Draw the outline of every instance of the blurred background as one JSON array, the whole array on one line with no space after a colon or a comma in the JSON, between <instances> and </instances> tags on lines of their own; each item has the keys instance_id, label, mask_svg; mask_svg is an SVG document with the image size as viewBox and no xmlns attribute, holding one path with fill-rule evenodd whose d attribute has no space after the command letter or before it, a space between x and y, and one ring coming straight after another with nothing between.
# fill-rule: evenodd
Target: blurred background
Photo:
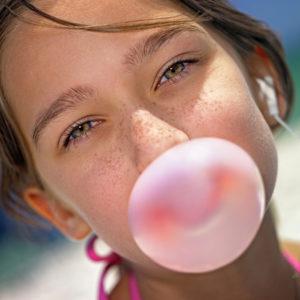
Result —
<instances>
[{"instance_id":1,"label":"blurred background","mask_svg":"<svg viewBox=\"0 0 300 300\"><path fill-rule=\"evenodd\" d=\"M9 218L4 212L0 210L0 300L37 300L70 299L76 300L89 299L95 299L97 283L100 267L88 261L84 254L84 245L68 242L54 230L37 230L27 225L17 223ZM290 66L296 86L296 104L290 120L291 126L300 134L299 124L300 118L300 22L299 14L300 8L300 1L290 0L281 1L267 0L251 1L233 0L232 3L241 10L254 16L270 25L281 38L284 44ZM274 196L279 236L284 240L300 241L299 225L300 221L300 186L298 170L300 170L300 141L282 132L277 139L277 145L279 156L279 175Z\"/></svg>"}]
</instances>

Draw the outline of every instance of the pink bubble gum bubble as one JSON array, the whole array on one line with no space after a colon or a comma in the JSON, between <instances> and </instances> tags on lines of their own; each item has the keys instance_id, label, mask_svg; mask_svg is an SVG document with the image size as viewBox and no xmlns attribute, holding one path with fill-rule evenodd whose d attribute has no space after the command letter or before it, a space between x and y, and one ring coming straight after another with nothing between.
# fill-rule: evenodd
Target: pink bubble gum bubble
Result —
<instances>
[{"instance_id":1,"label":"pink bubble gum bubble","mask_svg":"<svg viewBox=\"0 0 300 300\"><path fill-rule=\"evenodd\" d=\"M137 244L144 253L154 261L162 266L175 271L193 273L207 272L223 267L238 258L247 248L255 237L263 218L265 207L265 198L262 178L256 165L249 154L235 144L225 140L214 138L201 138L177 145L164 153L151 163L139 177L131 193L129 204L129 223L132 234Z\"/></svg>"}]
</instances>

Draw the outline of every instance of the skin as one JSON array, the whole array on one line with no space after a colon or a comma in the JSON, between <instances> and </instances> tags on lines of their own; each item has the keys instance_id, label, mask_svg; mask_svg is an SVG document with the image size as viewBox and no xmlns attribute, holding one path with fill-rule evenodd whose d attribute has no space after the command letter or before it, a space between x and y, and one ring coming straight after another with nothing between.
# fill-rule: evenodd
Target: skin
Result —
<instances>
[{"instance_id":1,"label":"skin","mask_svg":"<svg viewBox=\"0 0 300 300\"><path fill-rule=\"evenodd\" d=\"M148 259L137 247L130 234L127 221L127 208L130 192L139 175L152 160L171 147L194 138L210 136L223 138L232 141L247 151L256 162L263 177L267 202L271 197L277 176L277 157L272 134L263 112L259 110L257 103L261 101L254 78L271 74L280 91L280 86L272 69L268 69L258 57L253 54L246 62L251 68L247 68L237 53L226 40L204 25L199 25L199 31L183 33L173 39L155 54L136 67L124 65L124 54L137 42L160 29L123 33L111 33L107 34L44 28L18 23L7 38L2 58L2 81L11 106L27 142L38 172L45 186L44 191L33 185L24 190L24 199L39 213L51 222L68 237L80 240L93 231L126 260L126 267L134 268L143 300L156 299L294 299L295 287L291 268L282 260L271 215L267 213L255 240L243 256L230 265L216 271L205 274L178 274L161 268ZM90 24L102 24L156 17L180 15L184 18L190 18L187 12L168 1L104 1L90 1L91 5L83 9L86 1L76 1L71 10L64 10L70 1L62 0L47 8L48 12L64 18ZM34 122L41 111L47 107L64 91L79 84L95 91L87 100L50 123L41 135L37 147L31 138ZM197 58L199 63L186 65L181 76L177 76L176 82L165 82L154 91L153 86L159 79L157 73L167 66L170 60L185 51L184 59ZM89 115L97 125L65 150L62 146L62 136L67 127ZM127 281L125 273L112 295L112 300L128 299ZM284 107L284 98L278 94L280 108Z\"/></svg>"}]
</instances>

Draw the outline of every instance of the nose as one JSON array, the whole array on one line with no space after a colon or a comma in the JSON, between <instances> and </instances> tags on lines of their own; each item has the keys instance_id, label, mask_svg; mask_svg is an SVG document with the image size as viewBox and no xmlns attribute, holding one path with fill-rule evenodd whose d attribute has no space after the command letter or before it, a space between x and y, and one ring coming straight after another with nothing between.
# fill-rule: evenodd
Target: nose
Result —
<instances>
[{"instance_id":1,"label":"nose","mask_svg":"<svg viewBox=\"0 0 300 300\"><path fill-rule=\"evenodd\" d=\"M178 144L188 141L189 139L188 135L182 131L176 128L159 118L155 116L149 112L144 110L136 110L131 117L131 130L132 140L135 146L135 152L136 162L137 168L140 173L157 157L164 152L170 148Z\"/></svg>"}]
</instances>

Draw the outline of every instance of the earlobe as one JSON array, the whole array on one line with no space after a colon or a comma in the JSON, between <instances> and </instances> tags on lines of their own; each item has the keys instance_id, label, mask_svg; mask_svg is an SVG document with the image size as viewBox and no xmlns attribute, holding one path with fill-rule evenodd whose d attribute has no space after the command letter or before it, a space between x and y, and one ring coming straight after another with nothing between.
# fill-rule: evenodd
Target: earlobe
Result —
<instances>
[{"instance_id":1,"label":"earlobe","mask_svg":"<svg viewBox=\"0 0 300 300\"><path fill-rule=\"evenodd\" d=\"M80 240L84 238L91 233L91 229L87 223L75 212L59 201L51 198L48 194L37 187L27 187L23 192L23 197L26 202L35 212L48 221L53 225L64 235L68 238L74 240Z\"/></svg>"}]
</instances>

